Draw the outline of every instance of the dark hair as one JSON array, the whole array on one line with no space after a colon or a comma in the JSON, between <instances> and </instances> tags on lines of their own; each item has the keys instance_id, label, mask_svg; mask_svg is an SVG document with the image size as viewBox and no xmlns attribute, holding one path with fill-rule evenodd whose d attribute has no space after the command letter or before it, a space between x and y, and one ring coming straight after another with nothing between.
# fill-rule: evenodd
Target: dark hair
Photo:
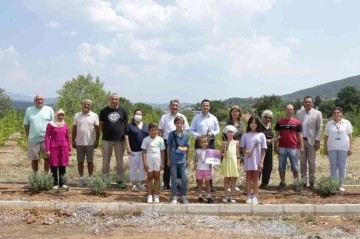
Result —
<instances>
[{"instance_id":1,"label":"dark hair","mask_svg":"<svg viewBox=\"0 0 360 239\"><path fill-rule=\"evenodd\" d=\"M256 132L261 132L261 124L260 119L256 116L254 115L250 117L247 124L247 128L246 132L250 132L251 130L250 124L254 121L255 121L257 125Z\"/></svg>"},{"instance_id":2,"label":"dark hair","mask_svg":"<svg viewBox=\"0 0 360 239\"><path fill-rule=\"evenodd\" d=\"M200 146L202 146L200 144L201 140L206 139L206 140L209 144L209 140L208 136L204 135L201 136L197 139Z\"/></svg>"},{"instance_id":3,"label":"dark hair","mask_svg":"<svg viewBox=\"0 0 360 239\"><path fill-rule=\"evenodd\" d=\"M206 99L204 99L202 100L200 105L201 105L202 107L203 103L208 102L210 105L210 100Z\"/></svg>"},{"instance_id":4,"label":"dark hair","mask_svg":"<svg viewBox=\"0 0 360 239\"><path fill-rule=\"evenodd\" d=\"M337 110L341 113L343 113L343 109L340 107L334 107L333 112L336 110Z\"/></svg>"},{"instance_id":5,"label":"dark hair","mask_svg":"<svg viewBox=\"0 0 360 239\"><path fill-rule=\"evenodd\" d=\"M153 122L149 124L148 127L148 129L149 133L151 129L154 128L158 129L158 127L157 123Z\"/></svg>"},{"instance_id":6,"label":"dark hair","mask_svg":"<svg viewBox=\"0 0 360 239\"><path fill-rule=\"evenodd\" d=\"M303 100L304 102L306 98L307 100L309 97L312 101L313 102L314 101L312 96L305 96Z\"/></svg>"},{"instance_id":7,"label":"dark hair","mask_svg":"<svg viewBox=\"0 0 360 239\"><path fill-rule=\"evenodd\" d=\"M179 121L183 121L181 122L185 123L185 121L183 117L178 115L178 117L177 115L174 119L174 124Z\"/></svg>"},{"instance_id":8,"label":"dark hair","mask_svg":"<svg viewBox=\"0 0 360 239\"><path fill-rule=\"evenodd\" d=\"M139 111L143 114L141 115L144 116L144 114L142 110L138 108L137 107L134 111L133 116L135 116L136 112ZM134 117L133 120L131 121L134 121Z\"/></svg>"},{"instance_id":9,"label":"dark hair","mask_svg":"<svg viewBox=\"0 0 360 239\"><path fill-rule=\"evenodd\" d=\"M240 119L242 116L242 110L240 106L236 105L235 105L231 107L229 111L229 120L232 121L232 115L231 115L233 110L238 110L239 112L239 116L238 120L240 121Z\"/></svg>"},{"instance_id":10,"label":"dark hair","mask_svg":"<svg viewBox=\"0 0 360 239\"><path fill-rule=\"evenodd\" d=\"M172 99L169 104L170 107L173 103L178 103L180 106L180 104L179 100L176 99Z\"/></svg>"}]
</instances>

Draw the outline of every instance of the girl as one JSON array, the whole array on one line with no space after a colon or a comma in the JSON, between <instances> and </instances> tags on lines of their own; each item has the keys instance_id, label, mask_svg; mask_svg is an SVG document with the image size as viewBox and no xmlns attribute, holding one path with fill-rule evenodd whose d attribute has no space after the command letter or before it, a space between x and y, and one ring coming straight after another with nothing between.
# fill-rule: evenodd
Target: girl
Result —
<instances>
[{"instance_id":1,"label":"girl","mask_svg":"<svg viewBox=\"0 0 360 239\"><path fill-rule=\"evenodd\" d=\"M144 184L146 176L146 173L143 166L142 158L142 150L141 146L144 139L146 137L149 135L148 130L148 126L142 122L143 113L141 109L135 109L134 113L134 117L132 122L126 126L125 131L125 142L130 164L129 175L131 181L133 185L132 190L141 190L141 191L145 189ZM138 186L136 183L136 179L137 173L138 171L139 184Z\"/></svg>"},{"instance_id":2,"label":"girl","mask_svg":"<svg viewBox=\"0 0 360 239\"><path fill-rule=\"evenodd\" d=\"M210 181L212 178L212 166L211 164L207 164L205 163L206 157L206 151L208 147L208 137L206 136L201 136L199 139L200 148L195 151L197 160L195 162L196 172L195 176L197 181L199 198L198 199L198 203L203 203L202 186L203 180L205 180L207 195L207 203L209 204L213 203L213 201L211 197L211 190Z\"/></svg>"},{"instance_id":3,"label":"girl","mask_svg":"<svg viewBox=\"0 0 360 239\"><path fill-rule=\"evenodd\" d=\"M246 185L247 197L246 204L258 204L257 195L259 184L259 174L263 167L264 158L267 145L265 135L261 131L261 123L258 117L252 115L248 121L246 133L242 137L240 143L240 147L244 155L244 169L246 172ZM251 194L251 182L253 182L253 194Z\"/></svg>"},{"instance_id":4,"label":"girl","mask_svg":"<svg viewBox=\"0 0 360 239\"><path fill-rule=\"evenodd\" d=\"M147 186L148 196L147 203L159 202L160 180L160 172L164 167L164 154L165 146L163 138L157 136L158 132L158 128L156 123L150 123L148 129L149 127L149 135L143 141L141 146L142 150L142 154L143 164L144 168L147 173ZM152 194L153 180L154 182L154 191L155 189L154 200Z\"/></svg>"},{"instance_id":5,"label":"girl","mask_svg":"<svg viewBox=\"0 0 360 239\"><path fill-rule=\"evenodd\" d=\"M224 188L225 196L223 200L224 203L228 202L235 203L235 199L234 196L236 179L239 177L240 163L239 141L233 139L234 135L238 130L232 125L227 125L222 132L227 135L227 140L222 142L221 149L220 149L223 159L221 165L221 176L224 176ZM231 196L229 198L227 189L230 181L231 192Z\"/></svg>"},{"instance_id":6,"label":"girl","mask_svg":"<svg viewBox=\"0 0 360 239\"><path fill-rule=\"evenodd\" d=\"M167 150L168 166L170 167L171 177L171 185L173 197L171 203L176 205L177 201L177 190L176 183L178 168L181 176L181 199L184 204L189 204L188 200L186 199L187 185L187 168L189 161L189 137L187 132L183 131L184 122L184 118L181 116L175 116L174 123L177 130L170 132L168 137L167 144Z\"/></svg>"},{"instance_id":7,"label":"girl","mask_svg":"<svg viewBox=\"0 0 360 239\"><path fill-rule=\"evenodd\" d=\"M49 163L50 167L54 180L54 185L53 189L58 189L59 187L64 189L68 188L65 181L66 167L69 161L69 157L71 154L71 148L69 132L68 127L64 120L65 114L63 110L59 109L55 114L55 119L48 124L46 129L45 138L45 147L46 153L49 158Z\"/></svg>"}]
</instances>

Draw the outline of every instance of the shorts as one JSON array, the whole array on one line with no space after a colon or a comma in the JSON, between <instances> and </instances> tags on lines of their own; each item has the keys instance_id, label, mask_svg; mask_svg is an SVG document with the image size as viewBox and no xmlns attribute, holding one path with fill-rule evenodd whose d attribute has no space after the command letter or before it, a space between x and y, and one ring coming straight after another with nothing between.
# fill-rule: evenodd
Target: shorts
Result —
<instances>
[{"instance_id":1,"label":"shorts","mask_svg":"<svg viewBox=\"0 0 360 239\"><path fill-rule=\"evenodd\" d=\"M212 170L198 170L197 168L195 175L196 179L199 180L211 180L212 178Z\"/></svg>"},{"instance_id":2,"label":"shorts","mask_svg":"<svg viewBox=\"0 0 360 239\"><path fill-rule=\"evenodd\" d=\"M161 156L160 152L159 154L154 153L156 154L146 154L147 164L148 168L148 172L159 171L160 171L161 161Z\"/></svg>"},{"instance_id":3,"label":"shorts","mask_svg":"<svg viewBox=\"0 0 360 239\"><path fill-rule=\"evenodd\" d=\"M43 140L44 141L32 142L28 141L28 159L33 160L39 160L40 156L40 154L42 155L44 159L47 159L45 149L45 141Z\"/></svg>"},{"instance_id":4,"label":"shorts","mask_svg":"<svg viewBox=\"0 0 360 239\"><path fill-rule=\"evenodd\" d=\"M291 167L291 171L293 172L297 172L299 171L298 160L297 154L298 150L297 148L289 148L279 147L279 168L278 166L279 171L284 171L286 170L287 158L288 156L290 161Z\"/></svg>"},{"instance_id":5,"label":"shorts","mask_svg":"<svg viewBox=\"0 0 360 239\"><path fill-rule=\"evenodd\" d=\"M76 145L77 158L77 162L84 162L86 156L86 158L87 162L93 162L94 160L94 145Z\"/></svg>"}]
</instances>

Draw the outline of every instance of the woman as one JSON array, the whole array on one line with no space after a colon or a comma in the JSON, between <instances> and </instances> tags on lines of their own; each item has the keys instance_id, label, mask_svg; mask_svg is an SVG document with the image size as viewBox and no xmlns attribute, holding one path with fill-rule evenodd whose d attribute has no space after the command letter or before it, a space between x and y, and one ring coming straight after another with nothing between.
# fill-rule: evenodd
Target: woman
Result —
<instances>
[{"instance_id":1,"label":"woman","mask_svg":"<svg viewBox=\"0 0 360 239\"><path fill-rule=\"evenodd\" d=\"M241 120L242 114L242 110L239 106L235 105L231 107L229 111L229 118L227 122L226 121L226 126L229 125L233 125L237 130L238 131L234 134L233 139L240 142L241 138L245 131L244 124ZM223 141L227 141L227 137L226 134L223 134L222 137ZM240 191L239 187L236 187L235 189L236 191ZM228 191L231 191L230 186L229 184ZM243 162L243 159L241 159L241 162Z\"/></svg>"},{"instance_id":2,"label":"woman","mask_svg":"<svg viewBox=\"0 0 360 239\"><path fill-rule=\"evenodd\" d=\"M131 123L126 126L125 131L125 142L130 164L129 175L130 181L131 179L133 185L132 190L141 190L141 191L145 190L144 182L145 184L146 173L143 166L142 157L142 151L141 146L144 138L145 138L149 135L148 130L148 126L142 122L143 114L142 109L135 109L133 119ZM139 188L137 188L136 181L137 171L139 174Z\"/></svg>"},{"instance_id":3,"label":"woman","mask_svg":"<svg viewBox=\"0 0 360 239\"><path fill-rule=\"evenodd\" d=\"M274 137L271 126L271 123L273 115L272 111L268 110L265 110L262 114L261 128L261 132L265 135L267 144L267 149L265 155L262 172L261 175L261 183L260 188L263 189L268 189L268 186L271 173L273 165L273 149L272 140Z\"/></svg>"},{"instance_id":4,"label":"woman","mask_svg":"<svg viewBox=\"0 0 360 239\"><path fill-rule=\"evenodd\" d=\"M325 154L329 156L330 165L331 177L335 178L339 178L340 183L339 191L345 191L344 187L343 187L345 179L347 157L352 154L352 136L353 128L351 124L348 120L343 119L343 110L339 107L335 107L333 111L333 120L329 121L326 126L325 131L325 139L324 148Z\"/></svg>"},{"instance_id":5,"label":"woman","mask_svg":"<svg viewBox=\"0 0 360 239\"><path fill-rule=\"evenodd\" d=\"M65 181L66 168L69 162L69 157L71 154L71 148L69 132L68 126L64 120L65 114L63 110L59 109L55 114L55 119L48 124L46 129L45 138L45 148L47 156L49 156L49 163L50 167L54 180L54 185L53 189L58 189L59 187L64 189L68 188Z\"/></svg>"}]
</instances>

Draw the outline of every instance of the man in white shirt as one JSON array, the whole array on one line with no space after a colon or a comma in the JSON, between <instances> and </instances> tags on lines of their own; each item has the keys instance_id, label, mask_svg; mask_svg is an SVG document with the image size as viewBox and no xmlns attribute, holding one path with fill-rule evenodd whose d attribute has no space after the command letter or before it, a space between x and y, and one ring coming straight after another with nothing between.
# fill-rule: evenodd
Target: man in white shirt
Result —
<instances>
[{"instance_id":1,"label":"man in white shirt","mask_svg":"<svg viewBox=\"0 0 360 239\"><path fill-rule=\"evenodd\" d=\"M170 101L169 108L170 112L163 115L162 116L159 122L158 127L159 131L158 135L164 139L165 145L166 145L169 133L175 130L176 128L174 122L174 120L176 116L180 116L184 118L184 123L183 130L187 131L189 130L189 126L188 122L186 118L183 114L179 113L180 106L180 102L175 99ZM170 169L167 164L168 159L166 153L165 156L165 161L164 172L163 176L164 190L169 190L170 188ZM178 173L178 178L181 178L179 177L180 175L178 171ZM177 185L172 185L175 186Z\"/></svg>"},{"instance_id":2,"label":"man in white shirt","mask_svg":"<svg viewBox=\"0 0 360 239\"><path fill-rule=\"evenodd\" d=\"M195 144L195 149L201 148L200 147L199 141L198 139L202 136L207 136L209 139L209 143L208 148L211 149L215 149L215 137L219 135L220 134L220 130L217 118L209 112L210 110L210 101L206 99L204 99L201 103L201 108L202 112L195 116L192 121L191 123L190 130L190 134L196 139ZM211 191L215 191L212 184L212 179L211 182Z\"/></svg>"},{"instance_id":3,"label":"man in white shirt","mask_svg":"<svg viewBox=\"0 0 360 239\"><path fill-rule=\"evenodd\" d=\"M88 99L84 99L82 103L82 111L75 114L73 123L72 136L72 147L76 149L77 153L78 170L79 174L79 179L78 186L84 186L84 179L83 175L84 171L84 162L86 156L89 178L92 174L94 169L94 149L98 147L99 138L100 134L99 125L99 119L97 114L91 111L92 101Z\"/></svg>"}]
</instances>

